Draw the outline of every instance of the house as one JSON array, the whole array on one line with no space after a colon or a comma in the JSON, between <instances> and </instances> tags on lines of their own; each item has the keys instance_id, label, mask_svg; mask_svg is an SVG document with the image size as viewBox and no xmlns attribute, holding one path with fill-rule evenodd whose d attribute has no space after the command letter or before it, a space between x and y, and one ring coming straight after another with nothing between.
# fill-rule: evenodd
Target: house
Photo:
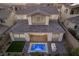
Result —
<instances>
[{"instance_id":1,"label":"house","mask_svg":"<svg viewBox=\"0 0 79 59\"><path fill-rule=\"evenodd\" d=\"M58 36L62 38L64 33L64 31L60 25L59 26L57 19L58 21L59 14L56 8L44 7L34 7L32 8L31 6L30 8L20 9L16 11L16 16L17 20L16 18L17 22L10 30L9 29L11 37L13 37L12 41L13 40L14 41L19 39L13 39L17 37L17 38L21 38L19 36L21 35L22 36L26 38L27 39L21 39L23 40L30 41L30 36L32 35L33 36L37 36L37 34L39 38L40 35L46 35L43 37L49 38L46 40L51 41L52 41L52 35L53 37L55 33L56 36ZM63 39L58 39L58 41L61 41ZM20 28L21 27L23 28Z\"/></svg>"},{"instance_id":2,"label":"house","mask_svg":"<svg viewBox=\"0 0 79 59\"><path fill-rule=\"evenodd\" d=\"M10 12L7 8L1 7L0 10L0 35L4 33L9 27L8 26L8 19L10 18L8 18L10 14Z\"/></svg>"},{"instance_id":3,"label":"house","mask_svg":"<svg viewBox=\"0 0 79 59\"><path fill-rule=\"evenodd\" d=\"M12 19L14 19L14 15L12 11L13 10L1 8L0 11L0 24L4 25L9 27L13 25L14 20Z\"/></svg>"},{"instance_id":4,"label":"house","mask_svg":"<svg viewBox=\"0 0 79 59\"><path fill-rule=\"evenodd\" d=\"M64 21L70 16L70 11L71 5L70 7L71 3L62 3L62 5L60 9L60 13L61 21L65 22Z\"/></svg>"},{"instance_id":5,"label":"house","mask_svg":"<svg viewBox=\"0 0 79 59\"><path fill-rule=\"evenodd\" d=\"M69 4L63 4L61 10L61 17L63 22L65 26L69 28L70 26L70 28L74 28L78 19L79 13L78 14L79 10L79 5L77 4L78 5L74 5L71 3Z\"/></svg>"},{"instance_id":6,"label":"house","mask_svg":"<svg viewBox=\"0 0 79 59\"><path fill-rule=\"evenodd\" d=\"M79 16L79 4L77 4L73 5L75 4L71 4L70 12L71 11L70 13L71 17L78 16Z\"/></svg>"},{"instance_id":7,"label":"house","mask_svg":"<svg viewBox=\"0 0 79 59\"><path fill-rule=\"evenodd\" d=\"M44 43L47 42L45 43L51 42L55 43L56 42L62 42L64 33L65 33L64 29L59 25L58 21L59 17L59 13L57 9L58 8L53 7L39 6L38 7L36 6L34 7L28 7L17 9L15 13L16 19L16 23L8 32L10 35L12 41L25 41L30 43L30 44L34 42L39 43ZM61 48L60 50L62 51ZM60 49L60 46L59 47Z\"/></svg>"},{"instance_id":8,"label":"house","mask_svg":"<svg viewBox=\"0 0 79 59\"><path fill-rule=\"evenodd\" d=\"M79 38L78 35L79 37L79 16L77 16L69 18L67 23L65 24L67 24L66 27L75 31L77 37Z\"/></svg>"},{"instance_id":9,"label":"house","mask_svg":"<svg viewBox=\"0 0 79 59\"><path fill-rule=\"evenodd\" d=\"M79 16L77 16L73 17L67 18L69 19L65 22L67 27L73 29L77 29L78 26L79 28Z\"/></svg>"}]
</instances>

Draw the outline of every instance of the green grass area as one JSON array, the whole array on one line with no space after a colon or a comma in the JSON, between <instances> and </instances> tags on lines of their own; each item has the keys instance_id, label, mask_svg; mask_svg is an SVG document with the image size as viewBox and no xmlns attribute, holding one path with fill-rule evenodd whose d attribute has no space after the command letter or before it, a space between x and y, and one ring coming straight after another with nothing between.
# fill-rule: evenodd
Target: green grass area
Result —
<instances>
[{"instance_id":1,"label":"green grass area","mask_svg":"<svg viewBox=\"0 0 79 59\"><path fill-rule=\"evenodd\" d=\"M22 52L25 42L23 41L13 41L10 46L6 52Z\"/></svg>"}]
</instances>

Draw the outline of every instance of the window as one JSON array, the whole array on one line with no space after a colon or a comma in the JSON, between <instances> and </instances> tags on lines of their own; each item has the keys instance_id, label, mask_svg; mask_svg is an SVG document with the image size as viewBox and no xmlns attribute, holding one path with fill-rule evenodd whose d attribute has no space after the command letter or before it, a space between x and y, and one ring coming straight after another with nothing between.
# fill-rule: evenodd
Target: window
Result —
<instances>
[{"instance_id":1,"label":"window","mask_svg":"<svg viewBox=\"0 0 79 59\"><path fill-rule=\"evenodd\" d=\"M20 34L20 38L25 38L25 35L24 34Z\"/></svg>"},{"instance_id":2,"label":"window","mask_svg":"<svg viewBox=\"0 0 79 59\"><path fill-rule=\"evenodd\" d=\"M59 34L55 34L54 32L53 37L54 38L59 38Z\"/></svg>"},{"instance_id":3,"label":"window","mask_svg":"<svg viewBox=\"0 0 79 59\"><path fill-rule=\"evenodd\" d=\"M25 35L23 34L14 34L14 37L17 38L25 38Z\"/></svg>"},{"instance_id":4,"label":"window","mask_svg":"<svg viewBox=\"0 0 79 59\"><path fill-rule=\"evenodd\" d=\"M52 40L54 41L58 41L60 36L60 34L58 33L53 33Z\"/></svg>"},{"instance_id":5,"label":"window","mask_svg":"<svg viewBox=\"0 0 79 59\"><path fill-rule=\"evenodd\" d=\"M16 38L19 38L19 34L14 34L15 39Z\"/></svg>"},{"instance_id":6,"label":"window","mask_svg":"<svg viewBox=\"0 0 79 59\"><path fill-rule=\"evenodd\" d=\"M46 21L44 16L38 15L34 15L36 16L32 16L32 24L37 25L45 24Z\"/></svg>"},{"instance_id":7,"label":"window","mask_svg":"<svg viewBox=\"0 0 79 59\"><path fill-rule=\"evenodd\" d=\"M79 14L79 7L74 7L76 8L72 8L70 14Z\"/></svg>"},{"instance_id":8,"label":"window","mask_svg":"<svg viewBox=\"0 0 79 59\"><path fill-rule=\"evenodd\" d=\"M66 9L65 12L66 14L68 11L68 9Z\"/></svg>"},{"instance_id":9,"label":"window","mask_svg":"<svg viewBox=\"0 0 79 59\"><path fill-rule=\"evenodd\" d=\"M71 10L70 14L74 14L74 12L75 11Z\"/></svg>"}]
</instances>

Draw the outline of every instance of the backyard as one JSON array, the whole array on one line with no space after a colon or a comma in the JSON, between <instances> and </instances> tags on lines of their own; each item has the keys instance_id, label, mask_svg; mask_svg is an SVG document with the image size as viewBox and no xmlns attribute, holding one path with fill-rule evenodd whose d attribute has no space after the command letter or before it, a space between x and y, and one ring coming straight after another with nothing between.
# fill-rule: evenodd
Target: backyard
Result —
<instances>
[{"instance_id":1,"label":"backyard","mask_svg":"<svg viewBox=\"0 0 79 59\"><path fill-rule=\"evenodd\" d=\"M6 52L22 52L23 48L25 44L25 42L23 41L13 41L10 46L7 50Z\"/></svg>"}]
</instances>

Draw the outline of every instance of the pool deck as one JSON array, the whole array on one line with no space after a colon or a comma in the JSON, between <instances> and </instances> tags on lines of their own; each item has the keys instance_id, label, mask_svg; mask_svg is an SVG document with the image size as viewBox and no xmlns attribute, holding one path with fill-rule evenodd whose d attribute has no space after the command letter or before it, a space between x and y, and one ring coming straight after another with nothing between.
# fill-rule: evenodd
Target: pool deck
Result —
<instances>
[{"instance_id":1,"label":"pool deck","mask_svg":"<svg viewBox=\"0 0 79 59\"><path fill-rule=\"evenodd\" d=\"M48 50L49 54L53 54L52 55L58 54L63 55L65 53L67 53L67 51L65 47L63 42L49 42L48 45ZM55 43L57 50L54 52L53 52L51 47L51 43Z\"/></svg>"},{"instance_id":2,"label":"pool deck","mask_svg":"<svg viewBox=\"0 0 79 59\"><path fill-rule=\"evenodd\" d=\"M48 48L48 54L54 55L58 54L63 55L65 53L67 53L67 51L65 47L63 42L47 42ZM28 51L30 44L30 42L26 42L25 46L24 47L24 52L27 54L25 55L29 54ZM51 47L51 43L55 43L56 45L57 50L54 52L53 52Z\"/></svg>"}]
</instances>

